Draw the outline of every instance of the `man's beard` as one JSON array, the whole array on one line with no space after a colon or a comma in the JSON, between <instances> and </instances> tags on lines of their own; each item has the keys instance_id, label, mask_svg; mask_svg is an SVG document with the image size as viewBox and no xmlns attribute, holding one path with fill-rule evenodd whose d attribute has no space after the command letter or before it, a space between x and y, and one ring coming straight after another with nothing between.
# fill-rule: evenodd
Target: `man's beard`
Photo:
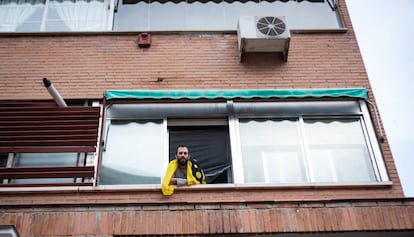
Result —
<instances>
[{"instance_id":1,"label":"man's beard","mask_svg":"<svg viewBox=\"0 0 414 237\"><path fill-rule=\"evenodd\" d=\"M187 162L187 161L188 160L179 158L178 161L181 166L186 166Z\"/></svg>"}]
</instances>

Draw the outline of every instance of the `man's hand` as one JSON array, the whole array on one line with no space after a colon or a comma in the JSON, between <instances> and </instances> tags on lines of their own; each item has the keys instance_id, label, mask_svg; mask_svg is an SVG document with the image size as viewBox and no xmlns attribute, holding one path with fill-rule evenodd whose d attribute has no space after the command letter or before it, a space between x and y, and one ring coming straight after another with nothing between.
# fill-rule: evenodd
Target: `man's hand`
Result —
<instances>
[{"instance_id":1,"label":"man's hand","mask_svg":"<svg viewBox=\"0 0 414 237\"><path fill-rule=\"evenodd\" d=\"M175 178L171 178L170 183L168 184L172 185L176 185L177 183L177 179Z\"/></svg>"},{"instance_id":2,"label":"man's hand","mask_svg":"<svg viewBox=\"0 0 414 237\"><path fill-rule=\"evenodd\" d=\"M175 185L182 186L187 185L187 179L177 178L171 178L170 183L170 185Z\"/></svg>"}]
</instances>

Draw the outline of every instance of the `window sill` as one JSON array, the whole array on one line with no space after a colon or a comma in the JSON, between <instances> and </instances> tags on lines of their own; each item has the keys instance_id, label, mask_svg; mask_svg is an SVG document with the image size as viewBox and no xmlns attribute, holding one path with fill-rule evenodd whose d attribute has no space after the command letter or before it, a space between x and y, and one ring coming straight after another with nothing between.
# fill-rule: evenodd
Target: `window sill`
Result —
<instances>
[{"instance_id":1,"label":"window sill","mask_svg":"<svg viewBox=\"0 0 414 237\"><path fill-rule=\"evenodd\" d=\"M324 33L345 33L349 30L346 28L339 28L335 29L291 29L290 31L291 33L302 34L307 34Z\"/></svg>"},{"instance_id":2,"label":"window sill","mask_svg":"<svg viewBox=\"0 0 414 237\"><path fill-rule=\"evenodd\" d=\"M94 35L135 35L143 31L74 31L60 32L0 32L0 36L23 36L59 36ZM211 31L203 30L176 30L172 31L166 30L164 31L147 31L148 33L161 35L172 34L237 34L237 31L233 30L209 30ZM291 29L290 32L296 34L313 34L336 33L345 33L349 30L346 28L338 28L336 29Z\"/></svg>"},{"instance_id":3,"label":"window sill","mask_svg":"<svg viewBox=\"0 0 414 237\"><path fill-rule=\"evenodd\" d=\"M222 191L251 190L292 190L299 189L303 190L310 189L350 189L383 188L390 187L394 184L390 181L384 181L386 182L366 183L319 183L297 184L212 184L176 187L176 190L185 191L199 191L203 190L208 191L214 191L218 190ZM160 192L161 186L162 185L101 185L94 187L83 186L71 187L14 187L0 188L0 193L9 192L53 192L57 191L68 192L101 192L124 191L137 191Z\"/></svg>"},{"instance_id":4,"label":"window sill","mask_svg":"<svg viewBox=\"0 0 414 237\"><path fill-rule=\"evenodd\" d=\"M288 190L301 189L337 189L370 188L376 188L391 187L393 183L390 180L385 182L367 183L318 183L296 184L217 184L199 185L179 187L176 187L176 190L194 190L192 189L201 190L262 190L277 190L284 189Z\"/></svg>"}]
</instances>

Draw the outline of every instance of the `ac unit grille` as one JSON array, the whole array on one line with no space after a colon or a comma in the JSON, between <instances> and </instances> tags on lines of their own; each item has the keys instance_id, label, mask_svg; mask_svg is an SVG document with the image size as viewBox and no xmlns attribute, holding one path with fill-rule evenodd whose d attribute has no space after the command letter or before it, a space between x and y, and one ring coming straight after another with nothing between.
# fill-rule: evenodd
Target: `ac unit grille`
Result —
<instances>
[{"instance_id":1,"label":"ac unit grille","mask_svg":"<svg viewBox=\"0 0 414 237\"><path fill-rule=\"evenodd\" d=\"M240 61L243 62L244 53L266 53L281 52L283 55L283 60L287 62L287 57L289 49L290 35L289 28L284 16L270 16L239 16L237 28L238 40L238 44L240 52Z\"/></svg>"},{"instance_id":2,"label":"ac unit grille","mask_svg":"<svg viewBox=\"0 0 414 237\"><path fill-rule=\"evenodd\" d=\"M278 36L284 33L286 29L286 25L283 20L280 19L276 17L261 17L257 22L257 30L263 34L269 36Z\"/></svg>"}]
</instances>

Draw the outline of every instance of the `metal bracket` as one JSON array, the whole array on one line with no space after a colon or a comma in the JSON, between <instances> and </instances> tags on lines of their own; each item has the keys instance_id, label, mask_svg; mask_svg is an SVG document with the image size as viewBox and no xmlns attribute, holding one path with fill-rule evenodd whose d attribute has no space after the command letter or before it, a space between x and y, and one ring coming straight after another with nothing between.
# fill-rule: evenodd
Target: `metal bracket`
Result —
<instances>
[{"instance_id":1,"label":"metal bracket","mask_svg":"<svg viewBox=\"0 0 414 237\"><path fill-rule=\"evenodd\" d=\"M114 6L114 12L117 13L118 12L119 0L116 0Z\"/></svg>"},{"instance_id":2,"label":"metal bracket","mask_svg":"<svg viewBox=\"0 0 414 237\"><path fill-rule=\"evenodd\" d=\"M336 11L338 8L338 1L336 0L327 0L328 3L332 10L332 11Z\"/></svg>"}]
</instances>

